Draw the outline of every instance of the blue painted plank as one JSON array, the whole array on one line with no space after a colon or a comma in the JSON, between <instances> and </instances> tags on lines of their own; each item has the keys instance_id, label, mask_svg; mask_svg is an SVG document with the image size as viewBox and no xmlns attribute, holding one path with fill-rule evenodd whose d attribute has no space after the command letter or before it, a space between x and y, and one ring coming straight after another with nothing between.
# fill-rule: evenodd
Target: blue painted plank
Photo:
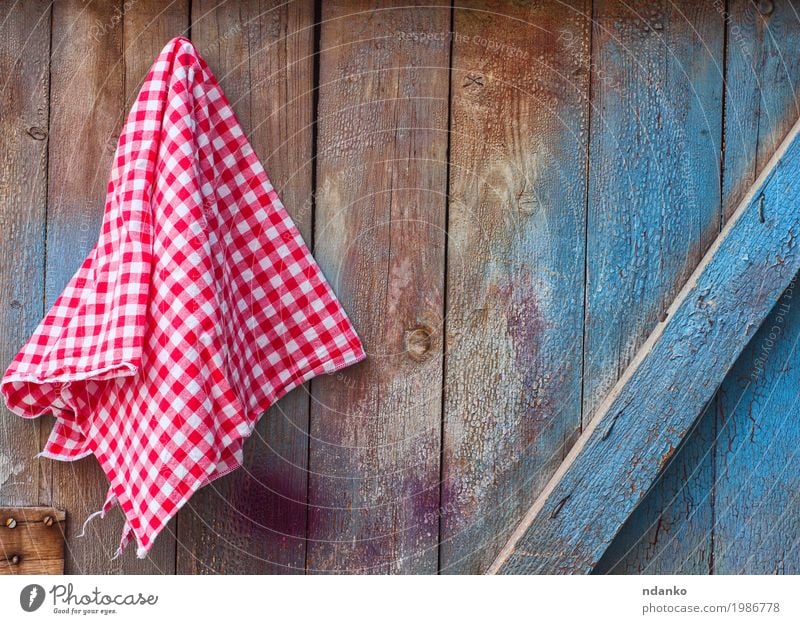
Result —
<instances>
[{"instance_id":1,"label":"blue painted plank","mask_svg":"<svg viewBox=\"0 0 800 624\"><path fill-rule=\"evenodd\" d=\"M613 1L595 3L593 43L593 105L588 241L588 274L584 421L589 417L623 371L720 230L720 176L724 35L724 19L712 3L683 0L670 3L633 4ZM711 513L686 513L685 502L701 498L711 488L711 460L695 440L671 462L671 468L655 486L655 496L634 513L608 557L597 571L653 572L677 568L686 573L709 571ZM670 536L680 534L680 546L676 548Z\"/></svg>"},{"instance_id":2,"label":"blue painted plank","mask_svg":"<svg viewBox=\"0 0 800 624\"><path fill-rule=\"evenodd\" d=\"M730 214L800 114L800 103L796 96L800 71L800 3L787 1L773 2L753 2L749 0L732 0L729 7L725 120L725 161L723 184L726 216Z\"/></svg>"},{"instance_id":3,"label":"blue painted plank","mask_svg":"<svg viewBox=\"0 0 800 624\"><path fill-rule=\"evenodd\" d=\"M718 234L720 221L720 159L721 151L723 20L711 4L687 0L632 7L624 0L600 0L594 6L592 107L587 234L587 277L584 392L583 410L585 423L610 390Z\"/></svg>"},{"instance_id":4,"label":"blue painted plank","mask_svg":"<svg viewBox=\"0 0 800 624\"><path fill-rule=\"evenodd\" d=\"M711 570L713 543L711 532L713 520L711 489L714 479L714 457L713 448L716 430L716 400L713 400L686 438L644 499L627 520L593 571L594 574L707 574Z\"/></svg>"},{"instance_id":5,"label":"blue painted plank","mask_svg":"<svg viewBox=\"0 0 800 624\"><path fill-rule=\"evenodd\" d=\"M450 183L442 491L440 510L431 512L440 522L440 568L443 573L479 573L485 570L565 455L580 428L585 228L586 165L588 143L590 2L522 4L505 0L461 2L454 12ZM487 55L491 42L503 42L503 47Z\"/></svg>"},{"instance_id":6,"label":"blue painted plank","mask_svg":"<svg viewBox=\"0 0 800 624\"><path fill-rule=\"evenodd\" d=\"M780 464L787 446L772 446L773 430L783 444L800 444L791 427L786 426L784 410L759 410L757 395L793 396L798 384L791 368L758 364L759 353L747 348L734 369L764 370L747 393L733 371L720 386L720 406L707 412L676 458L674 464L662 477L625 524L595 572L631 572L666 573L707 572L721 573L786 571L793 568L785 550L797 541L796 528L796 506L782 507L775 497L763 496L754 485L771 479L780 484L791 479L796 469ZM748 0L736 0L729 6L728 30L723 197L724 213L729 215L800 113L796 93L800 78L800 23L791 2L753 3ZM773 342L775 350L787 349L797 316L773 311L764 326L785 328ZM687 545L685 535L702 520L717 518L701 543ZM750 436L754 411L759 413L759 435ZM779 520L786 525L784 533L770 530ZM775 460L752 461L760 456L770 457L775 450ZM715 544L713 558L705 544ZM701 464L694 465L694 458L703 458Z\"/></svg>"},{"instance_id":7,"label":"blue painted plank","mask_svg":"<svg viewBox=\"0 0 800 624\"><path fill-rule=\"evenodd\" d=\"M797 574L800 569L800 433L797 423L800 418L800 368L797 364L800 338L800 286L794 281L742 355L720 389L719 398L721 419L716 448L716 483L714 503L714 574Z\"/></svg>"},{"instance_id":8,"label":"blue painted plank","mask_svg":"<svg viewBox=\"0 0 800 624\"><path fill-rule=\"evenodd\" d=\"M727 373L800 267L800 256L796 243L800 230L800 122L793 129L669 309L666 321L657 327L602 405L568 456L491 568L492 573L587 573L592 570L634 507L641 501Z\"/></svg>"},{"instance_id":9,"label":"blue painted plank","mask_svg":"<svg viewBox=\"0 0 800 624\"><path fill-rule=\"evenodd\" d=\"M800 569L800 507L797 494L800 490L800 441L798 393L800 372L795 365L800 327L800 293L797 288L785 294L722 385L719 393L720 415L716 460L714 551L714 573L797 573ZM799 114L798 91L800 84L800 25L797 2L752 2L735 0L731 4L728 56L729 90L726 109L725 191L734 197L742 191L737 181L750 179L760 170Z\"/></svg>"}]
</instances>

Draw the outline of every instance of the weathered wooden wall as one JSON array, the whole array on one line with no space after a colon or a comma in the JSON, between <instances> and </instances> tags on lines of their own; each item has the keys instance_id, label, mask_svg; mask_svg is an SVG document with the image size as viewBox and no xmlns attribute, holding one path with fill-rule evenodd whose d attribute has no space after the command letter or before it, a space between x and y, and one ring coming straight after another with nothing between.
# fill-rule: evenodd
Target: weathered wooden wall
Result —
<instances>
[{"instance_id":1,"label":"weathered wooden wall","mask_svg":"<svg viewBox=\"0 0 800 624\"><path fill-rule=\"evenodd\" d=\"M255 149L366 343L369 360L333 376L315 379L271 408L246 446L246 466L195 495L144 562L129 553L111 562L122 518L96 519L79 539L82 518L101 506L105 481L92 458L69 465L33 459L51 425L0 415L0 504L54 505L67 511L67 572L244 573L466 573L484 570L714 239L730 212L798 115L796 79L800 78L800 5L786 0L516 2L509 0L394 2L340 0L150 1L0 1L0 354L2 366L14 355L96 240L111 157L122 121L152 60L170 37L188 34L215 71ZM797 369L792 365L800 318L789 292L732 371L690 437L607 552L596 572L797 572L800 558Z\"/></svg>"},{"instance_id":2,"label":"weathered wooden wall","mask_svg":"<svg viewBox=\"0 0 800 624\"><path fill-rule=\"evenodd\" d=\"M800 324L796 300L791 287L743 354L660 481L633 515L599 566L598 572L643 573L797 573L800 560L797 502L800 491L800 472L796 467L798 438L797 370L793 363ZM757 2L734 0L715 9L726 25L723 149L721 184L722 218L727 218L795 121L800 117L800 21L797 2Z\"/></svg>"}]
</instances>

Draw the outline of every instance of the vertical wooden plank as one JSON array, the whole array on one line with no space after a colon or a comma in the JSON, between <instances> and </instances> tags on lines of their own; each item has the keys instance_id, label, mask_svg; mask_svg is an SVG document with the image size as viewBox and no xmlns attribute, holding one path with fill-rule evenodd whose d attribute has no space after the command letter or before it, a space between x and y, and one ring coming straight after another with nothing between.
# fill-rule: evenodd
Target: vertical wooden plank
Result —
<instances>
[{"instance_id":1,"label":"vertical wooden plank","mask_svg":"<svg viewBox=\"0 0 800 624\"><path fill-rule=\"evenodd\" d=\"M441 570L448 573L480 573L486 569L569 448L574 433L580 428L586 182L589 100L589 29L592 3L580 0L566 3L520 3L502 0L459 2L454 14L452 123L448 264L446 365L441 522Z\"/></svg>"},{"instance_id":2,"label":"vertical wooden plank","mask_svg":"<svg viewBox=\"0 0 800 624\"><path fill-rule=\"evenodd\" d=\"M444 279L450 5L443 1L393 1L379 4L361 0L322 3L318 136L317 208L315 226L315 254L365 343L367 361L312 382L311 439L310 443L308 572L437 572L439 473Z\"/></svg>"},{"instance_id":3,"label":"vertical wooden plank","mask_svg":"<svg viewBox=\"0 0 800 624\"><path fill-rule=\"evenodd\" d=\"M50 306L96 241L102 216L107 182L118 133L145 72L169 37L184 33L188 22L188 9L185 1L164 5L153 0L141 0L135 4L118 2L88 4L77 0L54 4L48 207L46 286L46 305ZM145 561L136 560L134 549L128 549L123 557L110 561L122 532L122 516L117 510L106 518L89 524L85 538L77 538L84 518L101 507L107 491L107 480L92 457L73 463L52 462L51 503L68 513L66 571L73 573L169 573L174 571L174 541L166 531Z\"/></svg>"},{"instance_id":4,"label":"vertical wooden plank","mask_svg":"<svg viewBox=\"0 0 800 624\"><path fill-rule=\"evenodd\" d=\"M633 7L618 0L601 0L595 4L592 89L593 105L589 192L586 378L584 408L585 422L652 329L719 231L723 19L709 3L661 1Z\"/></svg>"},{"instance_id":5,"label":"vertical wooden plank","mask_svg":"<svg viewBox=\"0 0 800 624\"><path fill-rule=\"evenodd\" d=\"M585 423L660 318L721 228L720 177L724 28L724 12L717 4L686 1L631 4L614 0L600 0L594 7L592 98L593 102L587 252L587 289L584 410ZM704 422L671 463L668 471L626 524L598 571L707 572L710 561L712 514L708 503L713 473L706 445L713 436L713 422ZM706 501L704 509L687 511L685 501ZM680 547L671 537L680 535Z\"/></svg>"},{"instance_id":6,"label":"vertical wooden plank","mask_svg":"<svg viewBox=\"0 0 800 624\"><path fill-rule=\"evenodd\" d=\"M122 62L122 28L111 21L122 2L87 4L78 0L54 3L53 14L51 89L51 111L47 227L46 304L48 309L97 240L103 210L107 180L124 105L124 68ZM65 572L70 573L108 573L122 570L121 563L109 563L122 531L122 516L116 512L102 521L91 524L84 539L77 538L84 518L101 507L107 492L107 480L92 457L72 463L48 461L50 473L50 504L67 512ZM43 423L44 434L49 433L50 425Z\"/></svg>"},{"instance_id":7,"label":"vertical wooden plank","mask_svg":"<svg viewBox=\"0 0 800 624\"><path fill-rule=\"evenodd\" d=\"M800 71L800 58L798 54L798 3L794 1L768 2L755 3L744 0L730 0L728 17L727 80L725 118L725 165L723 184L726 215L734 208L739 199L756 177L800 114L800 102L796 99L797 82Z\"/></svg>"},{"instance_id":8,"label":"vertical wooden plank","mask_svg":"<svg viewBox=\"0 0 800 624\"><path fill-rule=\"evenodd\" d=\"M799 573L797 544L800 540L800 519L796 494L800 489L797 449L800 445L800 433L796 425L800 408L797 401L800 371L793 363L797 357L797 344L800 337L800 292L794 285L788 289L719 390L720 414L716 462L714 573L782 574ZM728 92L726 112L725 190L733 198L741 194L741 185L761 171L769 157L800 114L800 26L797 2L752 3L744 0L733 0L728 30Z\"/></svg>"},{"instance_id":9,"label":"vertical wooden plank","mask_svg":"<svg viewBox=\"0 0 800 624\"><path fill-rule=\"evenodd\" d=\"M22 4L4 3L0 8L0 150L3 155L0 161L0 249L0 364L4 369L38 324L43 314L44 270L44 246L47 187L47 154L49 115L48 99L51 8L46 1ZM0 411L0 500L6 506L39 503L40 461L33 459L39 450L39 422L22 421L3 407Z\"/></svg>"},{"instance_id":10,"label":"vertical wooden plank","mask_svg":"<svg viewBox=\"0 0 800 624\"><path fill-rule=\"evenodd\" d=\"M189 32L189 0L170 0L166 2L155 0L138 0L123 5L124 15L123 39L125 70L125 96L126 100L124 112L126 116L137 96L145 78L155 59L168 41L177 36L187 36Z\"/></svg>"},{"instance_id":11,"label":"vertical wooden plank","mask_svg":"<svg viewBox=\"0 0 800 624\"><path fill-rule=\"evenodd\" d=\"M247 135L294 220L309 244L311 237L314 9L312 0L299 0L287 3L276 0L252 0L236 4L194 0L192 7L192 40L219 79ZM179 516L178 573L259 573L304 572L305 560L309 391L305 386L288 395L264 415L246 446L244 467L198 492Z\"/></svg>"}]
</instances>

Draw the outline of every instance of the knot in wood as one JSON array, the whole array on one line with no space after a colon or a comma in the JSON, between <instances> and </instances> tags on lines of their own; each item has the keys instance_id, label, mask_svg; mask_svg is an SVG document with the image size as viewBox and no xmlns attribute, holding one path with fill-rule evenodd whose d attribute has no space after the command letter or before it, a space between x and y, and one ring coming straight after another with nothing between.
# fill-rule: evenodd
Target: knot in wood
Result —
<instances>
[{"instance_id":1,"label":"knot in wood","mask_svg":"<svg viewBox=\"0 0 800 624\"><path fill-rule=\"evenodd\" d=\"M768 15L772 13L774 9L774 4L772 0L756 0L756 4L758 12L762 15Z\"/></svg>"},{"instance_id":2,"label":"knot in wood","mask_svg":"<svg viewBox=\"0 0 800 624\"><path fill-rule=\"evenodd\" d=\"M422 326L405 331L405 345L406 351L411 359L418 362L422 362L428 358L431 350L432 342L432 331L427 327Z\"/></svg>"},{"instance_id":3,"label":"knot in wood","mask_svg":"<svg viewBox=\"0 0 800 624\"><path fill-rule=\"evenodd\" d=\"M34 139L38 141L44 140L46 138L47 134L45 130L41 128L36 126L31 126L33 127L28 128L27 133Z\"/></svg>"}]
</instances>

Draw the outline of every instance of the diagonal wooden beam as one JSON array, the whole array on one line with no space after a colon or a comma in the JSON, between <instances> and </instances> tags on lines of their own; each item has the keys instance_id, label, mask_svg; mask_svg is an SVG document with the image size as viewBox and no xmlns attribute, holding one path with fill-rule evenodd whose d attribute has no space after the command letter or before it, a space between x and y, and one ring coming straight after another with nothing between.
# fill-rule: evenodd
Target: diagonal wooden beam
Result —
<instances>
[{"instance_id":1,"label":"diagonal wooden beam","mask_svg":"<svg viewBox=\"0 0 800 624\"><path fill-rule=\"evenodd\" d=\"M752 336L800 269L800 122L796 123L669 309L666 320L658 325L609 395L488 571L492 574L573 574L590 572L636 505L640 502Z\"/></svg>"}]
</instances>

